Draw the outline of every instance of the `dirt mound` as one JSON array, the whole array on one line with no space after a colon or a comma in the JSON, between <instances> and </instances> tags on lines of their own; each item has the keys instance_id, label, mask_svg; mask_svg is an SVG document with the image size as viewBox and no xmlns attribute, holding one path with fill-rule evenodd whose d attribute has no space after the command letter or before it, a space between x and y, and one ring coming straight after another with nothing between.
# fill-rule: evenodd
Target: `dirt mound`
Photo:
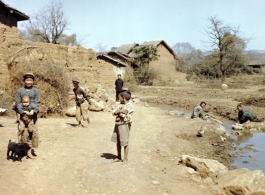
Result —
<instances>
[{"instance_id":1,"label":"dirt mound","mask_svg":"<svg viewBox=\"0 0 265 195\"><path fill-rule=\"evenodd\" d=\"M258 98L252 97L250 98L249 98L245 100L243 100L243 104L248 105L250 105L258 107L265 107L265 97Z\"/></svg>"},{"instance_id":2,"label":"dirt mound","mask_svg":"<svg viewBox=\"0 0 265 195\"><path fill-rule=\"evenodd\" d=\"M17 89L24 85L22 77L26 72L33 72L35 76L34 86L39 90L41 98L41 102L43 111L50 113L61 113L63 108L65 108L68 104L69 79L68 79L65 68L53 60L53 58L42 48L37 47L33 46L28 46L30 47L25 47L17 52L11 57L8 60L8 65L10 76L10 81L7 88L6 93L12 95L10 96L15 97Z\"/></svg>"}]
</instances>

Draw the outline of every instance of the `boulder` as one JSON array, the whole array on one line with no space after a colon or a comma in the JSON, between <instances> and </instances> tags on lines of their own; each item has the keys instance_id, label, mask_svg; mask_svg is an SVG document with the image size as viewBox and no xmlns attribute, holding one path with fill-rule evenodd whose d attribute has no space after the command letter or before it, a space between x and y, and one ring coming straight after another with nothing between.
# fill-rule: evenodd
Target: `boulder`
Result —
<instances>
[{"instance_id":1,"label":"boulder","mask_svg":"<svg viewBox=\"0 0 265 195\"><path fill-rule=\"evenodd\" d=\"M218 194L235 195L265 195L265 178L263 172L259 170L251 171L247 169L243 168L244 169L235 169L219 175L217 179L218 185Z\"/></svg>"},{"instance_id":2,"label":"boulder","mask_svg":"<svg viewBox=\"0 0 265 195\"><path fill-rule=\"evenodd\" d=\"M103 94L100 96L100 100L106 102L108 101L108 96L106 94Z\"/></svg>"},{"instance_id":3,"label":"boulder","mask_svg":"<svg viewBox=\"0 0 265 195\"><path fill-rule=\"evenodd\" d=\"M109 108L114 109L116 105L116 103L114 99L112 98L108 98L107 103L106 103Z\"/></svg>"},{"instance_id":4,"label":"boulder","mask_svg":"<svg viewBox=\"0 0 265 195\"><path fill-rule=\"evenodd\" d=\"M98 85L96 90L96 94L99 96L100 96L106 93L105 89L100 85Z\"/></svg>"},{"instance_id":5,"label":"boulder","mask_svg":"<svg viewBox=\"0 0 265 195\"><path fill-rule=\"evenodd\" d=\"M188 167L192 168L199 173L202 178L205 178L210 177L213 179L215 179L217 175L224 173L225 173L229 170L224 165L215 160L208 159L204 159L190 156L186 155L182 155L181 162L183 164Z\"/></svg>"},{"instance_id":6,"label":"boulder","mask_svg":"<svg viewBox=\"0 0 265 195\"><path fill-rule=\"evenodd\" d=\"M67 116L71 117L75 117L76 115L76 106L75 106L68 108L65 113Z\"/></svg>"},{"instance_id":7,"label":"boulder","mask_svg":"<svg viewBox=\"0 0 265 195\"><path fill-rule=\"evenodd\" d=\"M0 116L4 115L6 111L6 109L0 108Z\"/></svg>"},{"instance_id":8,"label":"boulder","mask_svg":"<svg viewBox=\"0 0 265 195\"><path fill-rule=\"evenodd\" d=\"M229 87L225 84L222 84L221 87L222 90L227 90L228 88Z\"/></svg>"},{"instance_id":9,"label":"boulder","mask_svg":"<svg viewBox=\"0 0 265 195\"><path fill-rule=\"evenodd\" d=\"M207 127L203 126L201 126L196 136L200 137L204 137L203 136L205 132L206 130L207 132Z\"/></svg>"},{"instance_id":10,"label":"boulder","mask_svg":"<svg viewBox=\"0 0 265 195\"><path fill-rule=\"evenodd\" d=\"M242 125L240 125L234 124L236 125L232 125L232 129L237 130L243 130L244 129Z\"/></svg>"},{"instance_id":11,"label":"boulder","mask_svg":"<svg viewBox=\"0 0 265 195\"><path fill-rule=\"evenodd\" d=\"M217 135L222 135L228 137L230 136L228 132L226 130L224 126L221 125L217 127L215 133L219 134Z\"/></svg>"},{"instance_id":12,"label":"boulder","mask_svg":"<svg viewBox=\"0 0 265 195\"><path fill-rule=\"evenodd\" d=\"M89 110L94 111L103 111L105 109L104 102L103 101L99 101L99 102L92 98L89 100L90 102Z\"/></svg>"}]
</instances>

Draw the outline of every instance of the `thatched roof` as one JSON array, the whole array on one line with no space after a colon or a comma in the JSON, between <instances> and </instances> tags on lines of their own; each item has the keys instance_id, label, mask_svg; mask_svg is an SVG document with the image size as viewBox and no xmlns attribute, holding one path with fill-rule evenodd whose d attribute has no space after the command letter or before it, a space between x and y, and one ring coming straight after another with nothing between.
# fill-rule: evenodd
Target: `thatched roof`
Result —
<instances>
[{"instance_id":1,"label":"thatched roof","mask_svg":"<svg viewBox=\"0 0 265 195\"><path fill-rule=\"evenodd\" d=\"M13 8L6 4L1 1L3 0L0 0L0 9L5 11L9 13L11 14L9 15L13 15L17 20L18 21L28 20L29 18L30 17L25 14L21 12L14 8Z\"/></svg>"},{"instance_id":2,"label":"thatched roof","mask_svg":"<svg viewBox=\"0 0 265 195\"><path fill-rule=\"evenodd\" d=\"M263 60L252 60L248 62L248 66L253 66L258 65L265 66L265 61Z\"/></svg>"},{"instance_id":3,"label":"thatched roof","mask_svg":"<svg viewBox=\"0 0 265 195\"><path fill-rule=\"evenodd\" d=\"M121 60L114 59L107 55L103 54L98 54L97 57L97 59L104 59L102 60L110 61L120 66L126 67L129 66L125 63L120 61Z\"/></svg>"},{"instance_id":4,"label":"thatched roof","mask_svg":"<svg viewBox=\"0 0 265 195\"><path fill-rule=\"evenodd\" d=\"M106 53L108 54L106 55L116 55L126 60L127 61L131 61L131 58L127 55L117 51L111 51Z\"/></svg>"},{"instance_id":5,"label":"thatched roof","mask_svg":"<svg viewBox=\"0 0 265 195\"><path fill-rule=\"evenodd\" d=\"M135 46L139 46L139 44L135 43L131 44L125 44L120 46L115 49L116 52L119 52L123 54L127 54L128 55L132 50Z\"/></svg>"},{"instance_id":6,"label":"thatched roof","mask_svg":"<svg viewBox=\"0 0 265 195\"><path fill-rule=\"evenodd\" d=\"M164 48L165 46L174 57L175 59L179 59L178 58L176 54L172 48L163 40L160 40L156 41L151 41L142 43L141 45L152 45L157 48L160 44L164 45Z\"/></svg>"}]
</instances>

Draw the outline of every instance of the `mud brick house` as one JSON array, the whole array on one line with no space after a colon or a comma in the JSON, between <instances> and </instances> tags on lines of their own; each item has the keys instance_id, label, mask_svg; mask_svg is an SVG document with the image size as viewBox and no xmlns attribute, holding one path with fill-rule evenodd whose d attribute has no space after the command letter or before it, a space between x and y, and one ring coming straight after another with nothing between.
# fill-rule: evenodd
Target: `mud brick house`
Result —
<instances>
[{"instance_id":1,"label":"mud brick house","mask_svg":"<svg viewBox=\"0 0 265 195\"><path fill-rule=\"evenodd\" d=\"M159 55L158 60L157 60L150 62L149 66L157 71L165 78L175 78L177 74L177 72L175 68L176 64L176 60L178 60L178 58L176 54L168 44L163 40L158 40L160 41L155 41L145 42L142 44L140 45L151 45L156 48L157 48L157 54Z\"/></svg>"},{"instance_id":2,"label":"mud brick house","mask_svg":"<svg viewBox=\"0 0 265 195\"><path fill-rule=\"evenodd\" d=\"M28 20L29 18L30 17L16 9L11 7L4 3L0 0L0 43L4 42L6 39L13 38L18 38L18 34L17 23L20 21Z\"/></svg>"},{"instance_id":3,"label":"mud brick house","mask_svg":"<svg viewBox=\"0 0 265 195\"><path fill-rule=\"evenodd\" d=\"M119 59L121 58L112 58L111 56L104 54L97 54L97 59L99 64L104 65L104 64L106 65L102 67L111 67L108 65L110 65L114 68L112 68L114 74L109 74L112 72L110 69L108 69L105 71L101 71L100 78L98 79L102 80L106 80L107 78L111 80L113 80L113 75L114 75L116 80L116 76L119 74L123 75L125 71L125 68L129 66L129 64L125 61Z\"/></svg>"},{"instance_id":4,"label":"mud brick house","mask_svg":"<svg viewBox=\"0 0 265 195\"><path fill-rule=\"evenodd\" d=\"M18 22L21 21L28 20L29 16L6 4L0 0L0 81L1 79L0 90L6 90L10 82L10 72L22 66L27 67L31 64L35 65L38 64L55 64L63 67L66 69L66 73L69 78L79 78L79 79L84 87L95 87L100 84L106 87L113 87L115 79L117 78L116 74L121 72L127 65L117 60L113 60L108 57L102 55L98 57L93 50L75 46L71 47L39 42L34 42L27 40L22 40L18 38ZM69 86L71 89L72 85L71 80L69 80ZM7 67L9 66L14 68L12 70ZM105 59L104 63L102 59Z\"/></svg>"},{"instance_id":5,"label":"mud brick house","mask_svg":"<svg viewBox=\"0 0 265 195\"><path fill-rule=\"evenodd\" d=\"M29 18L30 17L16 9L11 7L4 3L0 0L0 45L8 40L12 40L18 38L18 32L17 23L20 21L28 20ZM5 54L6 48L2 48L4 49L0 49L0 77L1 83L5 82L9 77L9 72L4 59L5 59Z\"/></svg>"},{"instance_id":6,"label":"mud brick house","mask_svg":"<svg viewBox=\"0 0 265 195\"><path fill-rule=\"evenodd\" d=\"M115 48L115 50L113 50L107 53L107 55L116 60L118 60L122 62L127 64L129 66L133 68L135 68L139 66L133 62L133 55L129 55L133 53L132 52L133 48L139 46L139 44L135 43L131 44L126 44L122 45L119 47Z\"/></svg>"},{"instance_id":7,"label":"mud brick house","mask_svg":"<svg viewBox=\"0 0 265 195\"><path fill-rule=\"evenodd\" d=\"M265 62L261 60L253 60L255 61L250 61L248 64L248 66L252 68L254 72L261 73L265 73Z\"/></svg>"},{"instance_id":8,"label":"mud brick house","mask_svg":"<svg viewBox=\"0 0 265 195\"><path fill-rule=\"evenodd\" d=\"M151 41L142 43L141 45L150 45L154 46L157 50L157 54L159 55L158 60L154 61L153 61L148 65L152 68L159 72L162 78L165 79L175 79L184 80L185 78L185 74L181 74L176 71L175 68L176 60L178 60L178 58L176 54L170 46L163 40L160 40L156 41ZM134 44L125 44L118 47L107 53L107 55L114 59L119 60L125 63L129 66L135 68L139 67L137 66L139 65L133 63L133 59L135 56L132 49L140 45L136 43L132 43Z\"/></svg>"}]
</instances>

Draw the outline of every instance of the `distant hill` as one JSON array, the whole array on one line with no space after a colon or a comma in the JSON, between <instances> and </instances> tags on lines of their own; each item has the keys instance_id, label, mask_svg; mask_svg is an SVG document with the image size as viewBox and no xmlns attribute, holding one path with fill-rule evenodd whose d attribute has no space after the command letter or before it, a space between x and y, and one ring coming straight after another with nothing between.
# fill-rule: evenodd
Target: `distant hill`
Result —
<instances>
[{"instance_id":1,"label":"distant hill","mask_svg":"<svg viewBox=\"0 0 265 195\"><path fill-rule=\"evenodd\" d=\"M254 54L265 54L265 50L246 50L245 52L247 53Z\"/></svg>"},{"instance_id":2,"label":"distant hill","mask_svg":"<svg viewBox=\"0 0 265 195\"><path fill-rule=\"evenodd\" d=\"M252 54L263 55L264 54L265 56L265 50L245 50L244 52L247 54ZM202 55L206 56L211 54L213 52L211 51L206 51L202 53L204 54Z\"/></svg>"}]
</instances>

